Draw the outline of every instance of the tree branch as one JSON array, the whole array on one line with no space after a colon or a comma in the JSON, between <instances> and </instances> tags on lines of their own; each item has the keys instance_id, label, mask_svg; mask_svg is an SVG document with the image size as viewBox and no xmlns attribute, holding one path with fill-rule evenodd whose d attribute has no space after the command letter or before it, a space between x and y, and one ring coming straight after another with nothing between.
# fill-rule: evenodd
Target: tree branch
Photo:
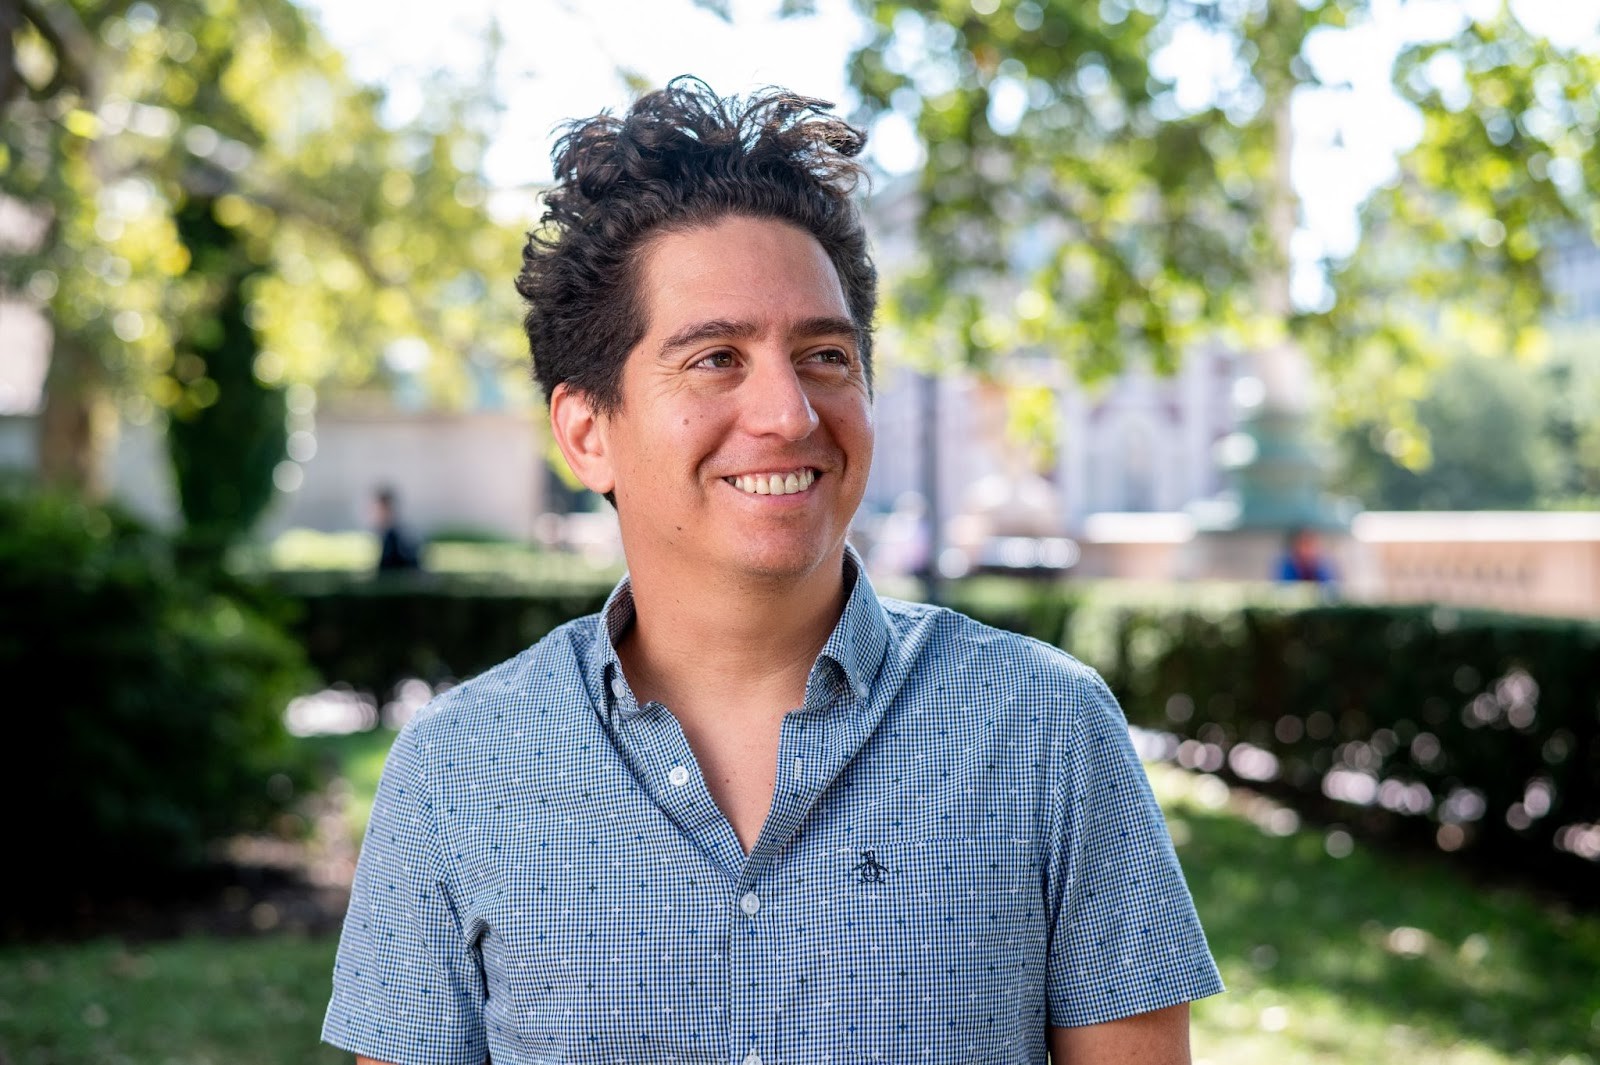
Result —
<instances>
[{"instance_id":1,"label":"tree branch","mask_svg":"<svg viewBox=\"0 0 1600 1065\"><path fill-rule=\"evenodd\" d=\"M67 4L53 4L43 9L33 0L13 0L17 11L30 23L52 49L56 59L56 68L48 84L34 93L38 98L49 98L70 85L86 97L93 97L94 44L92 36Z\"/></svg>"},{"instance_id":2,"label":"tree branch","mask_svg":"<svg viewBox=\"0 0 1600 1065\"><path fill-rule=\"evenodd\" d=\"M0 113L3 113L10 99L24 83L15 61L15 34L20 29L22 20L19 0L0 0Z\"/></svg>"}]
</instances>

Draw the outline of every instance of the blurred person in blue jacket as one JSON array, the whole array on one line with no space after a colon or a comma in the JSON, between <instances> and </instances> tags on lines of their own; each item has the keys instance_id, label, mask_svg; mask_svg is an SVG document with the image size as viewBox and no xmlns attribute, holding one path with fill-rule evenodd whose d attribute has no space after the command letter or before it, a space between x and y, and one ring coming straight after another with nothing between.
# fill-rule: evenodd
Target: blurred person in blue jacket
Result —
<instances>
[{"instance_id":1,"label":"blurred person in blue jacket","mask_svg":"<svg viewBox=\"0 0 1600 1065\"><path fill-rule=\"evenodd\" d=\"M1314 529L1298 527L1288 533L1284 552L1279 559L1277 569L1277 579L1284 582L1312 582L1330 589L1336 581L1336 574L1329 559L1323 552L1319 538Z\"/></svg>"}]
</instances>

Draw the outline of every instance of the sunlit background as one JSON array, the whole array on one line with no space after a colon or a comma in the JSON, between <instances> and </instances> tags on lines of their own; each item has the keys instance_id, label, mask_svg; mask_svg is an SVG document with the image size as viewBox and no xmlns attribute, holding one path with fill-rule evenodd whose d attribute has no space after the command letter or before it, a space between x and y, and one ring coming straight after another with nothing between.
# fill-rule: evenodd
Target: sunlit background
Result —
<instances>
[{"instance_id":1,"label":"sunlit background","mask_svg":"<svg viewBox=\"0 0 1600 1065\"><path fill-rule=\"evenodd\" d=\"M338 923L376 778L394 732L435 695L599 604L623 567L614 517L575 482L548 441L512 286L561 126L691 73L725 94L779 85L828 100L870 134L863 207L880 271L876 466L852 536L882 593L936 600L1066 648L1103 672L1127 711L1231 992L1194 1008L1197 1062L1600 1063L1600 0L662 0L658 3L302 0L27 0L0 10L0 657L14 689L55 692L16 711L1 799L23 816L14 851L37 872L9 883L0 942L0 1063L339 1060L314 1047Z\"/></svg>"}]
</instances>

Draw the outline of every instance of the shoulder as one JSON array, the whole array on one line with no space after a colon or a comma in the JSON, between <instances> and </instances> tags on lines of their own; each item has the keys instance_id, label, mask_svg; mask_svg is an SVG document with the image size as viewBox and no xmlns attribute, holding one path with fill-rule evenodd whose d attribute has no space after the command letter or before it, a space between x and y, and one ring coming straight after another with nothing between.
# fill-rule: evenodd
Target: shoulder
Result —
<instances>
[{"instance_id":1,"label":"shoulder","mask_svg":"<svg viewBox=\"0 0 1600 1065\"><path fill-rule=\"evenodd\" d=\"M520 733L530 728L562 727L555 722L590 704L584 670L602 630L598 615L587 615L559 626L519 654L436 696L407 723L396 743L397 749L403 744L418 752L450 753L466 746L478 747L505 734Z\"/></svg>"},{"instance_id":2,"label":"shoulder","mask_svg":"<svg viewBox=\"0 0 1600 1065\"><path fill-rule=\"evenodd\" d=\"M943 692L966 704L981 697L983 705L1043 712L1059 721L1080 717L1085 708L1115 707L1115 701L1098 672L1064 650L1031 637L990 626L952 609L881 599L893 635L890 653L912 687Z\"/></svg>"},{"instance_id":3,"label":"shoulder","mask_svg":"<svg viewBox=\"0 0 1600 1065\"><path fill-rule=\"evenodd\" d=\"M893 644L910 657L978 671L984 675L1032 678L1047 684L1102 685L1098 672L1062 649L1026 635L988 625L952 609L880 598L895 637Z\"/></svg>"}]
</instances>

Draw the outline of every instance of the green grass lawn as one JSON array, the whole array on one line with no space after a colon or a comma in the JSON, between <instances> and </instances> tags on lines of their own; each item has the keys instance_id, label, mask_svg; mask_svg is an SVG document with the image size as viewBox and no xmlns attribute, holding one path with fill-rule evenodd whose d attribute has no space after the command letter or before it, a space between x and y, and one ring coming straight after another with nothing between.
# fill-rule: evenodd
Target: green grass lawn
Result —
<instances>
[{"instance_id":1,"label":"green grass lawn","mask_svg":"<svg viewBox=\"0 0 1600 1065\"><path fill-rule=\"evenodd\" d=\"M107 941L68 947L13 948L0 953L0 1059L14 1065L266 1065L351 1061L349 1056L316 1044L321 1014L327 1000L334 947L332 939L265 937L241 940L191 939L133 948Z\"/></svg>"},{"instance_id":2,"label":"green grass lawn","mask_svg":"<svg viewBox=\"0 0 1600 1065\"><path fill-rule=\"evenodd\" d=\"M1365 849L1358 841L1343 857L1332 857L1325 832L1308 828L1286 833L1285 815L1258 803L1248 817L1227 801L1221 783L1165 767L1151 767L1200 913L1230 992L1193 1007L1196 1062L1278 1065L1387 1062L1462 1065L1514 1062L1589 1065L1600 1061L1600 916L1542 906L1515 892L1482 888L1442 863Z\"/></svg>"},{"instance_id":3,"label":"green grass lawn","mask_svg":"<svg viewBox=\"0 0 1600 1065\"><path fill-rule=\"evenodd\" d=\"M384 764L396 733L387 729L380 728L370 731L350 734L309 737L301 741L310 747L323 771L332 781L332 787L344 792L343 828L349 837L358 843L363 835Z\"/></svg>"},{"instance_id":4,"label":"green grass lawn","mask_svg":"<svg viewBox=\"0 0 1600 1065\"><path fill-rule=\"evenodd\" d=\"M1329 844L1321 829L1301 828L1263 804L1232 801L1219 782L1164 767L1151 768L1229 993L1194 1005L1194 1060L1219 1065L1331 1065L1339 1063L1600 1065L1600 916L1568 914L1512 892L1484 889L1436 862ZM315 1044L335 947L332 940L279 936L235 940L195 939L134 947L110 942L0 950L0 1065L262 1065L349 1060ZM354 798L350 828L365 814L389 737L378 735L312 740L345 767Z\"/></svg>"},{"instance_id":5,"label":"green grass lawn","mask_svg":"<svg viewBox=\"0 0 1600 1065\"><path fill-rule=\"evenodd\" d=\"M575 553L547 551L528 543L505 541L469 541L444 539L423 544L421 554L422 569L432 575L488 579L499 585L521 585L537 588L573 586L610 588L624 571L620 562L597 562ZM229 556L234 569L251 574L338 574L357 579L373 575L380 551L379 537L367 531L323 532L296 527L285 531L270 543L241 546Z\"/></svg>"}]
</instances>

